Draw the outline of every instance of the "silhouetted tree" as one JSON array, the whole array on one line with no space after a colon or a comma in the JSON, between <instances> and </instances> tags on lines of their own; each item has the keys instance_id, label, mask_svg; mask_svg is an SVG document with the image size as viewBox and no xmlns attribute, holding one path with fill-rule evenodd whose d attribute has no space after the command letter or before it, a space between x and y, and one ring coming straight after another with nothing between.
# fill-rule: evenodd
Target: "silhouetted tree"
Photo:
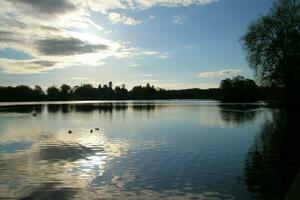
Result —
<instances>
[{"instance_id":1,"label":"silhouetted tree","mask_svg":"<svg viewBox=\"0 0 300 200\"><path fill-rule=\"evenodd\" d=\"M300 54L300 0L279 0L274 3L272 8L268 14L251 23L246 34L241 38L244 44L244 48L249 62L259 78L262 84L266 86L271 86L284 87L286 92L286 97L290 102L292 101L297 102L297 96L295 91L299 90Z\"/></svg>"},{"instance_id":2,"label":"silhouetted tree","mask_svg":"<svg viewBox=\"0 0 300 200\"><path fill-rule=\"evenodd\" d=\"M47 91L47 96L49 100L59 100L60 98L60 91L57 87L53 86L52 86L48 88Z\"/></svg>"},{"instance_id":3,"label":"silhouetted tree","mask_svg":"<svg viewBox=\"0 0 300 200\"><path fill-rule=\"evenodd\" d=\"M62 86L61 84L60 90L61 94L61 98L64 99L68 99L70 95L71 90L71 86L64 84Z\"/></svg>"},{"instance_id":4,"label":"silhouetted tree","mask_svg":"<svg viewBox=\"0 0 300 200\"><path fill-rule=\"evenodd\" d=\"M242 102L249 101L256 101L260 99L260 92L259 88L254 81L250 79L246 79L242 76L236 76L231 79L229 78L222 80L219 89L220 87L221 93L221 100L226 101Z\"/></svg>"},{"instance_id":5,"label":"silhouetted tree","mask_svg":"<svg viewBox=\"0 0 300 200\"><path fill-rule=\"evenodd\" d=\"M34 100L44 100L45 96L45 94L43 90L40 86L37 85L35 86L33 92L34 90L34 97L35 95Z\"/></svg>"},{"instance_id":6,"label":"silhouetted tree","mask_svg":"<svg viewBox=\"0 0 300 200\"><path fill-rule=\"evenodd\" d=\"M38 93L29 87L28 86L20 85L21 86L14 87L8 86L10 87L0 87L0 101L26 101L41 100L39 97Z\"/></svg>"},{"instance_id":7,"label":"silhouetted tree","mask_svg":"<svg viewBox=\"0 0 300 200\"><path fill-rule=\"evenodd\" d=\"M44 91L43 90L40 86L36 85L34 88L34 92L38 95L41 96L45 95Z\"/></svg>"},{"instance_id":8,"label":"silhouetted tree","mask_svg":"<svg viewBox=\"0 0 300 200\"><path fill-rule=\"evenodd\" d=\"M108 87L112 89L113 87L113 85L111 81L110 81L108 85Z\"/></svg>"},{"instance_id":9,"label":"silhouetted tree","mask_svg":"<svg viewBox=\"0 0 300 200\"><path fill-rule=\"evenodd\" d=\"M94 88L91 84L84 84L80 86L75 88L73 92L73 96L75 99L79 99L86 100L94 99L96 98L97 90L98 89Z\"/></svg>"},{"instance_id":10,"label":"silhouetted tree","mask_svg":"<svg viewBox=\"0 0 300 200\"><path fill-rule=\"evenodd\" d=\"M114 92L115 90L115 98L118 99L127 99L128 97L128 93L127 89L126 89L124 84L123 83L124 87L116 86Z\"/></svg>"}]
</instances>

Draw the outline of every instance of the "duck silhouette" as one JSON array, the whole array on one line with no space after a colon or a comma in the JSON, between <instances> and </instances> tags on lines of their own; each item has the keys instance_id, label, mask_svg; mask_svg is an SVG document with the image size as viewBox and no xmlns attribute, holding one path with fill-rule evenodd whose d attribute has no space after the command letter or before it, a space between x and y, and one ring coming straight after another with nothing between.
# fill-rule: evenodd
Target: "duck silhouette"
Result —
<instances>
[{"instance_id":1,"label":"duck silhouette","mask_svg":"<svg viewBox=\"0 0 300 200\"><path fill-rule=\"evenodd\" d=\"M99 131L99 128L95 128L96 131Z\"/></svg>"},{"instance_id":2,"label":"duck silhouette","mask_svg":"<svg viewBox=\"0 0 300 200\"><path fill-rule=\"evenodd\" d=\"M70 130L67 132L70 134L73 132Z\"/></svg>"},{"instance_id":3,"label":"duck silhouette","mask_svg":"<svg viewBox=\"0 0 300 200\"><path fill-rule=\"evenodd\" d=\"M92 130L91 128L90 133L93 133L93 129Z\"/></svg>"}]
</instances>

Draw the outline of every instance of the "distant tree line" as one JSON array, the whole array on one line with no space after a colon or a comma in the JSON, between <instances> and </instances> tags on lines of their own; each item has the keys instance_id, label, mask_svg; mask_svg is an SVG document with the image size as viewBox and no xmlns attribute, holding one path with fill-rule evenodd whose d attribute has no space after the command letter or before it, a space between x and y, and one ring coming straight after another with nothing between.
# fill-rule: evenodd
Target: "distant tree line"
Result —
<instances>
[{"instance_id":1,"label":"distant tree line","mask_svg":"<svg viewBox=\"0 0 300 200\"><path fill-rule=\"evenodd\" d=\"M54 86L48 87L45 92L40 86L36 86L33 88L22 85L14 87L9 86L7 87L0 87L0 101L4 102L21 101L57 101L80 100L140 100L163 99L211 99L232 102L251 102L266 99L266 96L261 95L264 93L270 95L269 98L279 98L278 88L262 88L256 85L256 84L253 80L247 79L241 76L238 76L231 79L226 79L222 80L219 88L205 89L200 89L196 88L190 89L172 90L168 90L160 88L156 88L148 83L144 86L136 86L129 90L123 85L114 87L112 82L94 87L90 83L72 87L66 84L61 85L60 87Z\"/></svg>"},{"instance_id":2,"label":"distant tree line","mask_svg":"<svg viewBox=\"0 0 300 200\"><path fill-rule=\"evenodd\" d=\"M148 83L146 86L135 86L130 90L126 89L125 85L117 86L113 88L112 82L109 82L108 85L98 85L98 87L94 87L90 84L84 84L77 86L72 87L66 84L61 85L60 87L52 86L45 91L39 86L32 88L22 85L14 87L9 86L7 87L0 87L0 101L4 102L7 101L49 101L82 100L124 100L161 99L214 99L218 94L218 89L194 89L172 90L167 90L159 88L156 88Z\"/></svg>"}]
</instances>

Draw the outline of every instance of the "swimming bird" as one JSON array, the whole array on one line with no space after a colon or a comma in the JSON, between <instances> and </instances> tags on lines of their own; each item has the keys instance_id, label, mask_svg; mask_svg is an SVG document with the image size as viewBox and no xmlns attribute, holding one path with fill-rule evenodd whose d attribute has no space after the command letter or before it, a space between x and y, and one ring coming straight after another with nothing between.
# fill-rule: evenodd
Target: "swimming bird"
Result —
<instances>
[{"instance_id":1,"label":"swimming bird","mask_svg":"<svg viewBox=\"0 0 300 200\"><path fill-rule=\"evenodd\" d=\"M38 115L35 113L33 113L34 118L36 116Z\"/></svg>"},{"instance_id":2,"label":"swimming bird","mask_svg":"<svg viewBox=\"0 0 300 200\"><path fill-rule=\"evenodd\" d=\"M90 133L93 133L93 129L92 130L91 128Z\"/></svg>"},{"instance_id":3,"label":"swimming bird","mask_svg":"<svg viewBox=\"0 0 300 200\"><path fill-rule=\"evenodd\" d=\"M95 128L96 131L99 131L99 128Z\"/></svg>"},{"instance_id":4,"label":"swimming bird","mask_svg":"<svg viewBox=\"0 0 300 200\"><path fill-rule=\"evenodd\" d=\"M70 130L67 132L70 134L73 132Z\"/></svg>"}]
</instances>

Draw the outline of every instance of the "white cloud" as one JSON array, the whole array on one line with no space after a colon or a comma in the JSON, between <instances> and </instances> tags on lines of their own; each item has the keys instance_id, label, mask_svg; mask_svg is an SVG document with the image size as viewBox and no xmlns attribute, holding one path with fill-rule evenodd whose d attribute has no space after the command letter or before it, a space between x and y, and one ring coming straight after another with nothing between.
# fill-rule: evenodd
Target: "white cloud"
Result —
<instances>
[{"instance_id":1,"label":"white cloud","mask_svg":"<svg viewBox=\"0 0 300 200\"><path fill-rule=\"evenodd\" d=\"M72 31L68 30L69 25L57 24L50 21L52 20L38 21L30 20L26 21L21 15L14 16L5 14L0 7L0 15L2 11L4 14L0 16L0 48L12 48L30 55L31 58L26 60L0 59L0 68L7 73L37 73L44 72L55 69L69 67L77 65L94 66L99 66L103 64L107 58L112 57L119 59L120 58L124 58L148 56L158 56L160 52L149 51L135 47L130 47L130 43L118 41L113 41L102 38L95 34ZM91 21L82 18L81 21L86 22L86 26L92 27L96 26ZM100 31L99 26L97 31Z\"/></svg>"},{"instance_id":2,"label":"white cloud","mask_svg":"<svg viewBox=\"0 0 300 200\"><path fill-rule=\"evenodd\" d=\"M194 44L188 44L190 45L185 45L184 48L189 49L199 48L201 46Z\"/></svg>"},{"instance_id":3,"label":"white cloud","mask_svg":"<svg viewBox=\"0 0 300 200\"><path fill-rule=\"evenodd\" d=\"M158 56L157 54L157 58L164 59L168 58L171 56L169 54L165 52L161 52L161 54L160 52Z\"/></svg>"},{"instance_id":4,"label":"white cloud","mask_svg":"<svg viewBox=\"0 0 300 200\"><path fill-rule=\"evenodd\" d=\"M210 78L219 77L230 76L235 75L239 73L242 73L242 71L237 69L227 69L225 70L217 71L207 72L203 72L197 75L198 77L205 78Z\"/></svg>"},{"instance_id":5,"label":"white cloud","mask_svg":"<svg viewBox=\"0 0 300 200\"><path fill-rule=\"evenodd\" d=\"M144 50L140 48L134 47L136 48L133 47L129 48L124 48L122 52L122 55L120 54L121 57L132 57L141 58L145 56L150 56L155 57L160 59L164 59L169 57L169 54L167 52L163 52L155 51Z\"/></svg>"},{"instance_id":6,"label":"white cloud","mask_svg":"<svg viewBox=\"0 0 300 200\"><path fill-rule=\"evenodd\" d=\"M16 74L30 74L39 73L58 68L62 68L63 67L54 61L44 60L33 59L23 60L16 60L10 59L0 58L0 68L6 73L11 74L15 73Z\"/></svg>"},{"instance_id":7,"label":"white cloud","mask_svg":"<svg viewBox=\"0 0 300 200\"><path fill-rule=\"evenodd\" d=\"M72 67L77 65L94 66L98 66L104 64L107 58L112 57L116 59L130 58L134 57L138 58L146 56L152 56L158 58L165 58L169 57L167 52L151 51L132 46L126 42L110 40L100 37L111 30L105 29L92 18L92 14L96 12L105 15L114 23L120 23L128 25L136 25L142 22L131 17L121 15L115 10L136 10L141 11L156 6L163 6L167 7L197 5L215 2L217 0L114 0L57 0L57 5L47 1L2 0L0 10L0 48L11 48L27 54L31 57L28 60L0 59L0 68L7 73L38 73L60 68Z\"/></svg>"},{"instance_id":8,"label":"white cloud","mask_svg":"<svg viewBox=\"0 0 300 200\"><path fill-rule=\"evenodd\" d=\"M133 10L135 9L139 10L143 10L151 8L157 6L171 7L188 6L195 4L196 5L203 5L208 4L219 1L217 0L108 0L88 0L84 5L95 11L103 13L107 13L107 11L115 9L129 9Z\"/></svg>"},{"instance_id":9,"label":"white cloud","mask_svg":"<svg viewBox=\"0 0 300 200\"><path fill-rule=\"evenodd\" d=\"M174 16L173 16L172 20L174 24L183 25L185 21L185 19L188 17L185 15L176 15Z\"/></svg>"},{"instance_id":10,"label":"white cloud","mask_svg":"<svg viewBox=\"0 0 300 200\"><path fill-rule=\"evenodd\" d=\"M111 12L115 10L143 10L151 8L156 6L167 7L175 7L184 6L186 7L192 5L203 5L213 3L219 0L85 0L87 1L73 0L79 5L94 12L99 12L107 16L113 23L117 20L121 23L126 22L122 24L133 25L140 24L141 22L130 17L121 16L117 16L116 14L111 15ZM154 19L154 16L150 16L150 19Z\"/></svg>"},{"instance_id":11,"label":"white cloud","mask_svg":"<svg viewBox=\"0 0 300 200\"><path fill-rule=\"evenodd\" d=\"M165 59L170 57L168 53L166 52L150 51L141 51L140 54L150 56L154 56L161 59Z\"/></svg>"},{"instance_id":12,"label":"white cloud","mask_svg":"<svg viewBox=\"0 0 300 200\"><path fill-rule=\"evenodd\" d=\"M108 19L114 24L118 24L133 25L137 25L141 23L141 21L139 21L133 18L120 15L121 14L114 12L112 12L108 14Z\"/></svg>"},{"instance_id":13,"label":"white cloud","mask_svg":"<svg viewBox=\"0 0 300 200\"><path fill-rule=\"evenodd\" d=\"M156 19L155 18L155 16L152 15L148 17L151 19L152 20Z\"/></svg>"}]
</instances>

